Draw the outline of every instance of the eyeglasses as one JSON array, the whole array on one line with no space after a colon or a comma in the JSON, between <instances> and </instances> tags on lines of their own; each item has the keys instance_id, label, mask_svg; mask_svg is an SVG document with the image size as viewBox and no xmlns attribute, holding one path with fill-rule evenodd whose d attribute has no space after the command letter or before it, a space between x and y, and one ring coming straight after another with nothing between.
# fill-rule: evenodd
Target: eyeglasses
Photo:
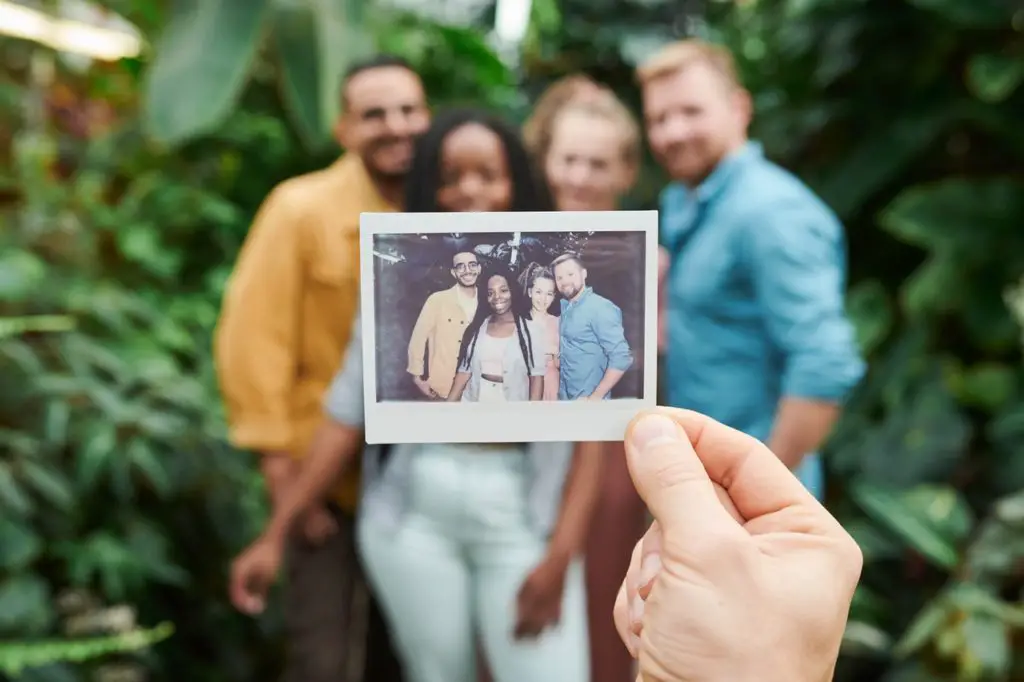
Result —
<instances>
[{"instance_id":1,"label":"eyeglasses","mask_svg":"<svg viewBox=\"0 0 1024 682\"><path fill-rule=\"evenodd\" d=\"M460 263L454 266L455 272L459 273L463 273L467 271L475 272L480 270L480 264L477 262L472 262L470 263Z\"/></svg>"}]
</instances>

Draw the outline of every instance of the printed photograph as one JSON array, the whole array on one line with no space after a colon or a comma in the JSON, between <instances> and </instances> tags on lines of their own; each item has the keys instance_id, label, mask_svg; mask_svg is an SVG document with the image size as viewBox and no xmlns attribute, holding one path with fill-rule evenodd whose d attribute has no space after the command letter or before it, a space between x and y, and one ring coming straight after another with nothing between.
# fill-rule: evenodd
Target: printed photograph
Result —
<instances>
[{"instance_id":1,"label":"printed photograph","mask_svg":"<svg viewBox=\"0 0 1024 682\"><path fill-rule=\"evenodd\" d=\"M648 231L643 229L597 229L576 217L569 229L558 229L566 214L551 214L544 228L526 222L529 214L510 214L520 221L525 229L509 231L467 231L465 225L443 231L425 231L423 219L450 221L453 216L395 215L420 231L376 231L363 237L370 250L364 282L372 292L373 345L364 354L372 355L375 383L367 404L468 403L504 406L527 403L611 402L630 401L632 411L645 396L647 373L656 373L645 354L649 339L647 295ZM496 217L476 218L477 227L487 229ZM607 213L599 226L608 228Z\"/></svg>"}]
</instances>

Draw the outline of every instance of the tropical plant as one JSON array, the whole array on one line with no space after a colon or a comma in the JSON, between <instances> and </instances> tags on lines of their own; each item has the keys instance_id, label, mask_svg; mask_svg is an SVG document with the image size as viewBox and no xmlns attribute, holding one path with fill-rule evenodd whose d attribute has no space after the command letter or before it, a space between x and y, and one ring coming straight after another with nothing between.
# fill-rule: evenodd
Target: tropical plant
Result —
<instances>
[{"instance_id":1,"label":"tropical plant","mask_svg":"<svg viewBox=\"0 0 1024 682\"><path fill-rule=\"evenodd\" d=\"M363 0L203 0L204 11L196 11L196 0L173 4L157 40L144 91L146 131L155 139L174 146L219 128L238 107L251 80L275 82L296 131L308 149L321 150L330 142L329 131L340 110L339 86L347 66L379 49L408 58L419 70L436 104L463 99L503 106L513 105L517 99L512 74L475 29L433 23L413 15L382 9L382 4ZM539 21L551 21L550 12Z\"/></svg>"}]
</instances>

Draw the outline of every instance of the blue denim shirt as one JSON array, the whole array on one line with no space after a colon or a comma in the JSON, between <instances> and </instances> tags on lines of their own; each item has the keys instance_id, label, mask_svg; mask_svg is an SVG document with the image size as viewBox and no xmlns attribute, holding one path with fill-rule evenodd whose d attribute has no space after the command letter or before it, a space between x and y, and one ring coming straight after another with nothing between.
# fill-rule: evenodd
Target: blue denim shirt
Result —
<instances>
[{"instance_id":1,"label":"blue denim shirt","mask_svg":"<svg viewBox=\"0 0 1024 682\"><path fill-rule=\"evenodd\" d=\"M673 183L661 195L660 243L672 254L667 286L668 345L666 398L670 405L696 410L763 440L768 440L780 399L784 396L840 402L863 375L864 368L844 306L846 248L842 227L833 212L794 176L766 159L759 144L752 142L722 162L702 184L692 190ZM797 473L812 492L821 496L821 464L812 453Z\"/></svg>"},{"instance_id":2,"label":"blue denim shirt","mask_svg":"<svg viewBox=\"0 0 1024 682\"><path fill-rule=\"evenodd\" d=\"M574 399L593 394L608 368L626 371L633 363L633 356L624 335L621 309L609 300L593 292L588 286L575 301L560 300L560 380L559 399Z\"/></svg>"},{"instance_id":3,"label":"blue denim shirt","mask_svg":"<svg viewBox=\"0 0 1024 682\"><path fill-rule=\"evenodd\" d=\"M368 515L391 528L398 528L407 505L412 461L426 446L415 444L394 445L385 467L381 446L364 445L362 465L362 490L359 513ZM573 457L574 444L566 442L538 442L521 445L526 462L529 479L527 499L530 524L541 533L551 534L560 514L564 486ZM361 428L364 423L362 340L360 317L358 311L343 365L336 374L324 398L324 409L328 418L351 427ZM460 444L447 446L480 450L480 446Z\"/></svg>"}]
</instances>

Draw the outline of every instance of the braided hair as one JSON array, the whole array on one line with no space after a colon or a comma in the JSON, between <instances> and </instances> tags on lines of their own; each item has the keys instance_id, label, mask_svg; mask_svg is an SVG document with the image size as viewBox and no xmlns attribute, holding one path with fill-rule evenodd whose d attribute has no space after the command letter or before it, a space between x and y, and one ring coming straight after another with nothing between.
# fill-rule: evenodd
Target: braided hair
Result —
<instances>
[{"instance_id":1,"label":"braided hair","mask_svg":"<svg viewBox=\"0 0 1024 682\"><path fill-rule=\"evenodd\" d=\"M533 358L532 337L527 322L528 308L524 304L522 290L513 284L515 280L510 271L499 268L488 268L482 272L477 285L478 304L476 314L466 329L461 342L457 366L461 368L468 365L475 351L479 334L483 324L492 314L487 293L488 283L492 277L502 277L509 286L511 298L511 310L518 341L528 372L534 368Z\"/></svg>"}]
</instances>

